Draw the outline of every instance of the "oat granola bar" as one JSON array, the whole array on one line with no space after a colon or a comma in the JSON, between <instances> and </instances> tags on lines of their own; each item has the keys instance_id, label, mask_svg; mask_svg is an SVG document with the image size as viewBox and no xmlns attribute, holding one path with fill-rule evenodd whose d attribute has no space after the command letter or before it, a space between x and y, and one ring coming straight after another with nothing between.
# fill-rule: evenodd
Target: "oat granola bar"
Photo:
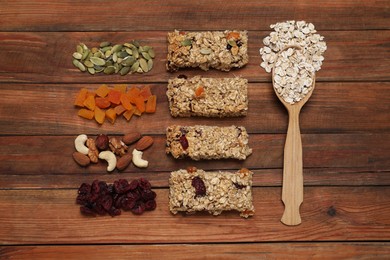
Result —
<instances>
[{"instance_id":1,"label":"oat granola bar","mask_svg":"<svg viewBox=\"0 0 390 260\"><path fill-rule=\"evenodd\" d=\"M254 215L254 210L251 186L252 186L252 172L246 169L241 169L235 173L229 172L207 172L190 166L187 170L179 170L171 173L169 181L170 190L169 195L169 205L170 211L174 214L181 212L185 212L189 213L199 211L207 211L211 214L218 215L225 211L234 210L240 212L240 216L245 218Z\"/></svg>"},{"instance_id":2,"label":"oat granola bar","mask_svg":"<svg viewBox=\"0 0 390 260\"><path fill-rule=\"evenodd\" d=\"M248 100L247 89L248 81L245 79L237 77L233 78L204 78L197 76L189 79L181 78L170 79L168 84L167 95L169 102L170 111L172 116L177 117L203 116L208 117L225 117L244 116L247 114L248 104Z\"/></svg>"},{"instance_id":3,"label":"oat granola bar","mask_svg":"<svg viewBox=\"0 0 390 260\"><path fill-rule=\"evenodd\" d=\"M230 158L244 160L252 153L252 149L248 146L248 134L245 128L241 126L231 126L227 127L209 126L198 125L192 126L182 126L174 125L167 128L166 133L166 154L171 153L174 158L178 158L189 157L194 160L207 159L225 159Z\"/></svg>"},{"instance_id":4,"label":"oat granola bar","mask_svg":"<svg viewBox=\"0 0 390 260\"><path fill-rule=\"evenodd\" d=\"M176 71L180 68L198 67L206 71L210 68L212 68L224 71L228 71L233 68L240 68L248 63L247 43L248 41L247 31L229 31L185 32L175 30L174 32L168 33L168 45L167 66L167 70L172 72Z\"/></svg>"}]
</instances>

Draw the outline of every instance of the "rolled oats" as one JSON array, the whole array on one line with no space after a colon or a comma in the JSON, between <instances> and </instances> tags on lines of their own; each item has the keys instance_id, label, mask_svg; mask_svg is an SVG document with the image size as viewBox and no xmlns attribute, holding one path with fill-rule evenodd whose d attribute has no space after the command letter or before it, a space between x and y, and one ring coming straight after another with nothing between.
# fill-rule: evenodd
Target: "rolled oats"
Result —
<instances>
[{"instance_id":1,"label":"rolled oats","mask_svg":"<svg viewBox=\"0 0 390 260\"><path fill-rule=\"evenodd\" d=\"M248 100L247 89L248 81L239 77L233 78L204 78L197 76L190 79L179 78L171 79L168 84L167 95L169 102L169 106L172 116L177 117L203 116L208 117L221 117L244 116L247 114L248 106Z\"/></svg>"},{"instance_id":2,"label":"rolled oats","mask_svg":"<svg viewBox=\"0 0 390 260\"><path fill-rule=\"evenodd\" d=\"M252 192L252 172L246 169L241 169L235 173L229 172L208 172L198 169L188 171L182 169L171 173L169 181L170 190L169 193L169 205L170 211L174 214L181 212L185 212L189 213L199 211L207 211L211 214L218 215L225 211L234 210L240 212L240 216L245 218L254 215L254 210ZM198 195L193 182L195 178L204 182L205 190L205 194Z\"/></svg>"},{"instance_id":3,"label":"rolled oats","mask_svg":"<svg viewBox=\"0 0 390 260\"><path fill-rule=\"evenodd\" d=\"M240 68L248 63L248 58L247 47L248 37L246 31L232 31L184 32L175 30L174 32L168 33L168 43L167 70L173 72L181 68L192 67L198 67L206 71L210 68L212 68L224 71L228 71L233 68Z\"/></svg>"},{"instance_id":4,"label":"rolled oats","mask_svg":"<svg viewBox=\"0 0 390 260\"><path fill-rule=\"evenodd\" d=\"M167 128L166 133L167 140L166 143L166 152L167 154L171 153L174 158L178 158L189 157L194 160L209 159L223 159L230 158L244 160L252 153L252 149L248 146L248 133L244 127L232 126L227 127L207 126L198 125L192 126L182 126L174 125Z\"/></svg>"}]
</instances>

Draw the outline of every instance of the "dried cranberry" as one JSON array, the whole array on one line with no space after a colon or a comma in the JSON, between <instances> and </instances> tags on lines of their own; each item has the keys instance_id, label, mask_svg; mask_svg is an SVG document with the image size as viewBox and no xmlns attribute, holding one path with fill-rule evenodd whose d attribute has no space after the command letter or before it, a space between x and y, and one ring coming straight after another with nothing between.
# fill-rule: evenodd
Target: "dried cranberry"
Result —
<instances>
[{"instance_id":1,"label":"dried cranberry","mask_svg":"<svg viewBox=\"0 0 390 260\"><path fill-rule=\"evenodd\" d=\"M195 197L199 196L203 196L206 195L206 188L204 183L202 179L198 176L197 176L192 179L192 185L195 189L195 193L196 195Z\"/></svg>"},{"instance_id":2,"label":"dried cranberry","mask_svg":"<svg viewBox=\"0 0 390 260\"><path fill-rule=\"evenodd\" d=\"M107 187L109 193L114 194L115 192L113 184L109 184Z\"/></svg>"},{"instance_id":3,"label":"dried cranberry","mask_svg":"<svg viewBox=\"0 0 390 260\"><path fill-rule=\"evenodd\" d=\"M96 193L95 194L99 193L100 189L99 182L99 180L94 180L91 186L91 189L92 193Z\"/></svg>"},{"instance_id":4,"label":"dried cranberry","mask_svg":"<svg viewBox=\"0 0 390 260\"><path fill-rule=\"evenodd\" d=\"M103 215L107 213L106 212L103 206L99 203L94 203L93 206L93 210L99 214L99 215Z\"/></svg>"},{"instance_id":5,"label":"dried cranberry","mask_svg":"<svg viewBox=\"0 0 390 260\"><path fill-rule=\"evenodd\" d=\"M85 206L81 206L80 208L80 212L85 215L94 216L96 215L94 211L91 209Z\"/></svg>"},{"instance_id":6,"label":"dried cranberry","mask_svg":"<svg viewBox=\"0 0 390 260\"><path fill-rule=\"evenodd\" d=\"M130 185L129 185L127 180L123 179L119 179L119 180L114 182L114 189L118 194L122 194L125 193L130 190Z\"/></svg>"},{"instance_id":7,"label":"dried cranberry","mask_svg":"<svg viewBox=\"0 0 390 260\"><path fill-rule=\"evenodd\" d=\"M140 178L139 181L139 187L143 190L149 190L151 189L151 185L149 181L143 178Z\"/></svg>"},{"instance_id":8,"label":"dried cranberry","mask_svg":"<svg viewBox=\"0 0 390 260\"><path fill-rule=\"evenodd\" d=\"M122 208L122 202L126 197L126 195L117 195L114 199L114 203L113 203L115 207L119 209Z\"/></svg>"},{"instance_id":9,"label":"dried cranberry","mask_svg":"<svg viewBox=\"0 0 390 260\"><path fill-rule=\"evenodd\" d=\"M135 214L139 215L143 213L145 210L145 204L142 202L138 203L137 204L131 211Z\"/></svg>"},{"instance_id":10,"label":"dried cranberry","mask_svg":"<svg viewBox=\"0 0 390 260\"><path fill-rule=\"evenodd\" d=\"M134 190L138 187L139 183L139 181L137 180L133 180L129 185L130 187L129 188L130 190Z\"/></svg>"},{"instance_id":11,"label":"dried cranberry","mask_svg":"<svg viewBox=\"0 0 390 260\"><path fill-rule=\"evenodd\" d=\"M78 193L81 194L87 194L91 192L91 185L90 185L86 183L82 183L78 190Z\"/></svg>"},{"instance_id":12,"label":"dried cranberry","mask_svg":"<svg viewBox=\"0 0 390 260\"><path fill-rule=\"evenodd\" d=\"M83 205L89 201L91 196L89 195L91 194L79 194L76 199L76 203L82 205Z\"/></svg>"},{"instance_id":13,"label":"dried cranberry","mask_svg":"<svg viewBox=\"0 0 390 260\"><path fill-rule=\"evenodd\" d=\"M145 210L148 211L154 210L156 207L156 201L154 200L150 200L146 202L145 205Z\"/></svg>"},{"instance_id":14,"label":"dried cranberry","mask_svg":"<svg viewBox=\"0 0 390 260\"><path fill-rule=\"evenodd\" d=\"M111 207L108 211L109 215L113 216L112 217L116 216L121 215L121 210L117 208L113 207Z\"/></svg>"},{"instance_id":15,"label":"dried cranberry","mask_svg":"<svg viewBox=\"0 0 390 260\"><path fill-rule=\"evenodd\" d=\"M122 201L122 208L125 210L132 210L136 205L137 204L136 200L133 200L129 198L124 198Z\"/></svg>"},{"instance_id":16,"label":"dried cranberry","mask_svg":"<svg viewBox=\"0 0 390 260\"><path fill-rule=\"evenodd\" d=\"M181 74L176 77L178 78L187 79L187 76L183 74Z\"/></svg>"},{"instance_id":17,"label":"dried cranberry","mask_svg":"<svg viewBox=\"0 0 390 260\"><path fill-rule=\"evenodd\" d=\"M143 191L141 194L143 200L145 201L154 200L156 196L156 193L154 191L150 190L145 190L147 191Z\"/></svg>"},{"instance_id":18,"label":"dried cranberry","mask_svg":"<svg viewBox=\"0 0 390 260\"><path fill-rule=\"evenodd\" d=\"M189 146L188 141L185 135L184 135L180 137L179 141L183 149L186 150L188 147Z\"/></svg>"},{"instance_id":19,"label":"dried cranberry","mask_svg":"<svg viewBox=\"0 0 390 260\"><path fill-rule=\"evenodd\" d=\"M111 196L110 195L106 195L101 197L100 197L98 202L107 212L110 209L113 203L113 200Z\"/></svg>"},{"instance_id":20,"label":"dried cranberry","mask_svg":"<svg viewBox=\"0 0 390 260\"><path fill-rule=\"evenodd\" d=\"M128 192L126 196L128 198L135 201L139 200L141 197L141 195L139 191L130 191L132 192Z\"/></svg>"},{"instance_id":21,"label":"dried cranberry","mask_svg":"<svg viewBox=\"0 0 390 260\"><path fill-rule=\"evenodd\" d=\"M238 189L242 189L246 187L246 186L241 184L235 183L233 183L236 188Z\"/></svg>"}]
</instances>

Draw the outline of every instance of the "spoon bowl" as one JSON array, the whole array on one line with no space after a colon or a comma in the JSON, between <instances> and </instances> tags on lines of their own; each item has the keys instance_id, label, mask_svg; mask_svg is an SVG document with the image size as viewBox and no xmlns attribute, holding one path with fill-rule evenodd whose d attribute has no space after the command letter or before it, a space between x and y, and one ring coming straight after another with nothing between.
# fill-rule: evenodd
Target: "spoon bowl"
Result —
<instances>
[{"instance_id":1,"label":"spoon bowl","mask_svg":"<svg viewBox=\"0 0 390 260\"><path fill-rule=\"evenodd\" d=\"M311 87L307 93L298 101L292 104L286 101L278 92L275 87L276 84L275 79L275 66L272 72L272 81L275 93L283 104L288 112L289 117L287 135L284 150L283 178L282 195L282 200L285 207L283 215L281 219L282 223L289 226L298 225L301 223L301 219L299 209L303 201L303 173L302 150L302 144L299 123L299 116L302 106L308 101L312 94L315 86L315 73L311 72L311 78L312 80ZM301 50L300 46L288 46L280 51L277 58L277 61L284 51L290 48L297 50Z\"/></svg>"}]
</instances>

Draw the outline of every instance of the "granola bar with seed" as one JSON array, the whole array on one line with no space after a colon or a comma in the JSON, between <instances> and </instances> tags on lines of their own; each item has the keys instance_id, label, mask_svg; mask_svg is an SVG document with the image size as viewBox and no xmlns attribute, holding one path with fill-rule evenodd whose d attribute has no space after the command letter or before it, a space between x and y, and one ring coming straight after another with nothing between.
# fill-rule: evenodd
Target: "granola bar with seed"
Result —
<instances>
[{"instance_id":1,"label":"granola bar with seed","mask_svg":"<svg viewBox=\"0 0 390 260\"><path fill-rule=\"evenodd\" d=\"M227 117L246 116L248 108L247 80L239 77L231 78L204 78L197 76L189 79L181 78L170 79L168 84L167 95L169 102L169 106L172 117L188 117L193 116L216 117Z\"/></svg>"},{"instance_id":2,"label":"granola bar with seed","mask_svg":"<svg viewBox=\"0 0 390 260\"><path fill-rule=\"evenodd\" d=\"M234 68L240 68L247 64L249 59L247 48L248 38L247 31L220 31L188 32L174 30L176 31L168 33L168 45L167 66L167 70L173 72L181 68L198 67L206 71L210 68L217 69L223 71L228 71Z\"/></svg>"},{"instance_id":3,"label":"granola bar with seed","mask_svg":"<svg viewBox=\"0 0 390 260\"><path fill-rule=\"evenodd\" d=\"M218 215L225 211L234 210L240 212L240 216L245 218L254 215L254 210L252 192L252 177L253 173L247 169L241 169L235 173L229 172L207 172L190 166L186 171L182 169L177 171L171 172L169 183L170 188L169 195L169 205L170 211L174 214L181 212L186 212L188 213L200 211L207 211L211 214ZM202 186L202 192L199 192L199 186Z\"/></svg>"},{"instance_id":4,"label":"granola bar with seed","mask_svg":"<svg viewBox=\"0 0 390 260\"><path fill-rule=\"evenodd\" d=\"M252 149L248 146L248 134L245 128L241 126L232 126L224 127L199 125L191 126L184 126L174 125L168 127L166 131L166 153L171 154L175 158L189 157L194 160L209 159L225 159L230 158L244 160L252 153Z\"/></svg>"}]
</instances>

